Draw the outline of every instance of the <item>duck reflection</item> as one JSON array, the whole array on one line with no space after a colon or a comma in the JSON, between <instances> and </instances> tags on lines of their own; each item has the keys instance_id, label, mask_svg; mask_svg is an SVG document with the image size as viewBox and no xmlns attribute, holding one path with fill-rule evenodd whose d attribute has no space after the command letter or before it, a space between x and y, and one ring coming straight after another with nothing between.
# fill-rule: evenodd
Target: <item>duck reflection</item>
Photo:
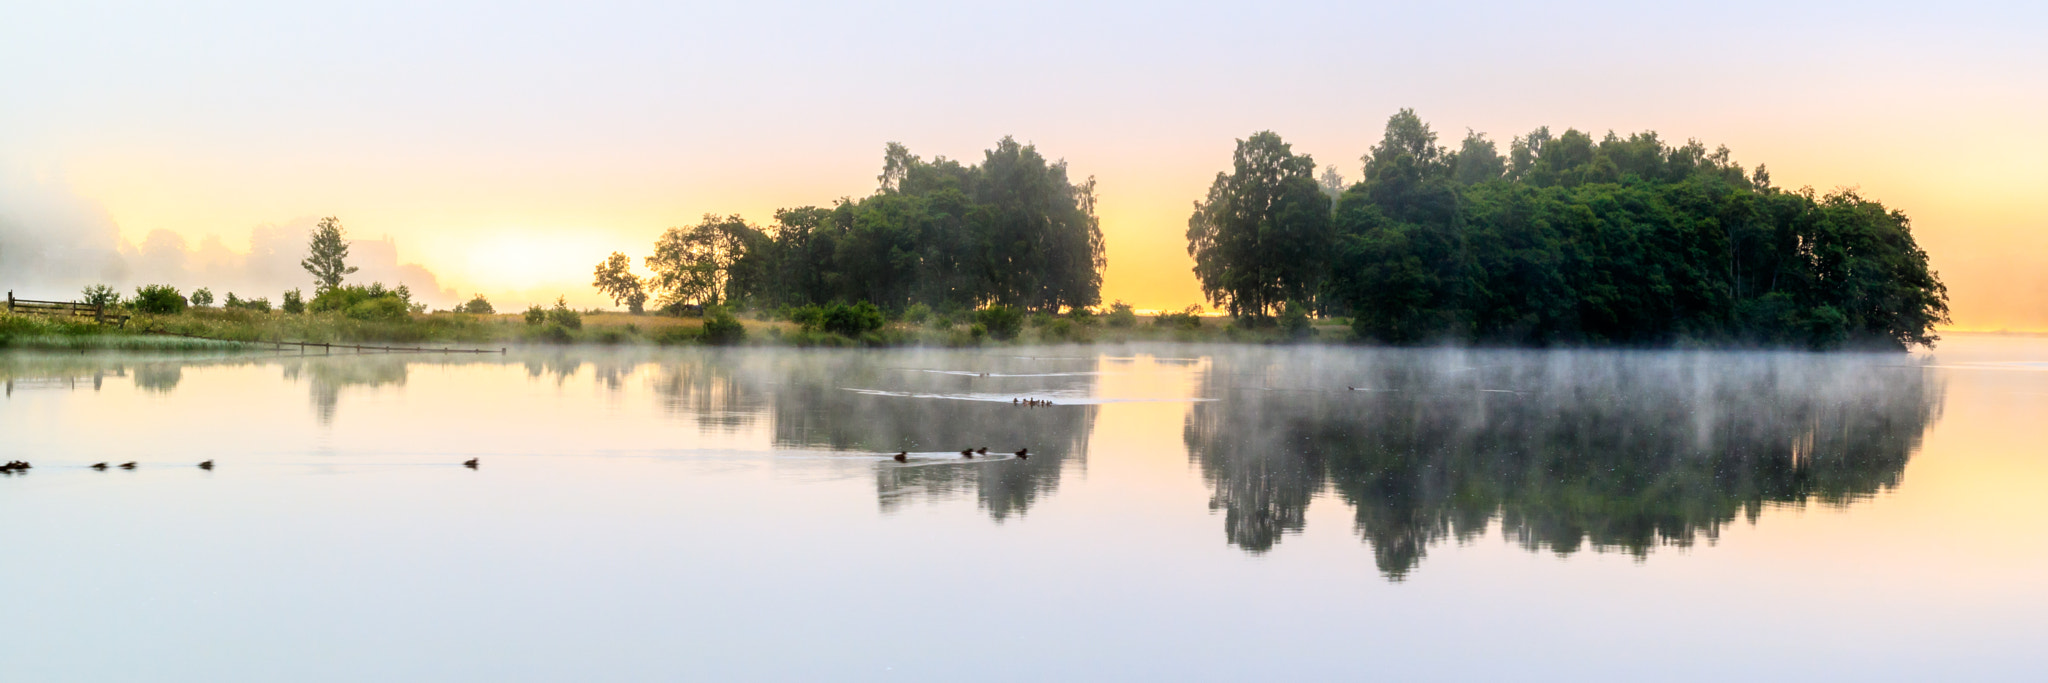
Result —
<instances>
[{"instance_id":1,"label":"duck reflection","mask_svg":"<svg viewBox=\"0 0 2048 683\"><path fill-rule=\"evenodd\" d=\"M1222 399L1194 407L1183 431L1191 456L1212 489L1212 508L1224 510L1226 540L1254 554L1271 549L1287 533L1301 530L1309 500L1327 489L1354 510L1354 529L1371 548L1385 577L1400 581L1438 542L1473 540L1497 521L1506 537L1533 552L1621 551L1642 558L1655 546L1710 542L1738 516L1753 522L1767 504L1842 506L1897 486L1904 466L1938 413L1944 386L1917 367L1899 367L1900 358L1790 354L1385 351L1348 354L1330 353L1274 365L1255 357L1223 358L1203 377L1204 394Z\"/></svg>"},{"instance_id":2,"label":"duck reflection","mask_svg":"<svg viewBox=\"0 0 2048 683\"><path fill-rule=\"evenodd\" d=\"M1094 406L1070 405L1021 410L1007 397L1022 394L1085 394L1095 383L1092 375L1013 376L1046 372L1045 363L975 354L924 352L900 354L814 353L774 355L774 374L780 381L773 394L774 437L777 447L889 453L941 453L952 463L936 466L899 466L891 462L875 471L878 505L887 513L921 500L936 501L972 494L981 508L997 521L1025 514L1034 503L1055 493L1067 465L1085 466L1087 437L1097 415ZM977 453L972 459L958 455L964 448ZM1029 457L1017 457L1013 452L1029 448ZM934 372L933 368L973 371Z\"/></svg>"}]
</instances>

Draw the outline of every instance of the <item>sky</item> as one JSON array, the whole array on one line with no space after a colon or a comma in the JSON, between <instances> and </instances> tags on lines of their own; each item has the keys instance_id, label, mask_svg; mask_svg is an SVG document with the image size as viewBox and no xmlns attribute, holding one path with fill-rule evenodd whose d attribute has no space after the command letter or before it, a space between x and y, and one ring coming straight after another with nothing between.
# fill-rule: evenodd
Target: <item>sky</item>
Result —
<instances>
[{"instance_id":1,"label":"sky","mask_svg":"<svg viewBox=\"0 0 2048 683\"><path fill-rule=\"evenodd\" d=\"M767 224L775 210L873 193L885 143L898 140L919 154L972 161L1006 134L1068 162L1072 176L1096 176L1108 259L1103 298L1172 309L1201 301L1185 249L1186 218L1240 138L1268 129L1351 178L1390 114L1411 107L1452 145L1469 127L1503 142L1540 125L1725 144L1746 167L1765 162L1781 187L1851 188L1906 213L1951 293L1955 329L2048 331L2048 54L2048 5L2029 3L1234 2L520 3L515 2L123 3L0 1L0 242L0 287L66 297L82 282L184 274L191 286L306 287L271 245L332 214L359 240L377 240L377 267L441 307L480 292L504 308L565 296L578 305L609 305L590 286L591 268L613 250L642 258L659 232L717 212Z\"/></svg>"}]
</instances>

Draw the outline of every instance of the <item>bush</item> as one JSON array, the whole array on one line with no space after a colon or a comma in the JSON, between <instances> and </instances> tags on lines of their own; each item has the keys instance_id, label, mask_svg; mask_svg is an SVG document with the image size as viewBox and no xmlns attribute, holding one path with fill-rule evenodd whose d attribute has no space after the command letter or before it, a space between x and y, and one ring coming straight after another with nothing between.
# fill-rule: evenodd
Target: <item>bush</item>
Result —
<instances>
[{"instance_id":1,"label":"bush","mask_svg":"<svg viewBox=\"0 0 2048 683\"><path fill-rule=\"evenodd\" d=\"M1156 317L1154 322L1155 326L1163 328L1175 328L1185 330L1195 330L1201 328L1202 321L1199 315L1202 310L1201 305L1191 305L1179 312L1163 314Z\"/></svg>"},{"instance_id":2,"label":"bush","mask_svg":"<svg viewBox=\"0 0 2048 683\"><path fill-rule=\"evenodd\" d=\"M85 287L82 291L80 302L89 306L95 306L110 309L120 305L120 296L116 290L104 284L98 284Z\"/></svg>"},{"instance_id":3,"label":"bush","mask_svg":"<svg viewBox=\"0 0 2048 683\"><path fill-rule=\"evenodd\" d=\"M1077 328L1074 322L1068 319L1058 319L1042 328L1041 334L1047 339L1068 340L1073 338Z\"/></svg>"},{"instance_id":4,"label":"bush","mask_svg":"<svg viewBox=\"0 0 2048 683\"><path fill-rule=\"evenodd\" d=\"M880 329L887 321L882 312L871 303L864 301L850 306L845 304L836 302L824 308L822 316L822 330L852 338L856 338L865 333Z\"/></svg>"},{"instance_id":5,"label":"bush","mask_svg":"<svg viewBox=\"0 0 2048 683\"><path fill-rule=\"evenodd\" d=\"M1280 328L1291 338L1303 339L1312 335L1314 330L1307 309L1299 303L1294 301L1288 301L1285 306L1279 321Z\"/></svg>"},{"instance_id":6,"label":"bush","mask_svg":"<svg viewBox=\"0 0 2048 683\"><path fill-rule=\"evenodd\" d=\"M208 288L203 288L194 289L189 298L191 305L201 307L206 307L211 305L214 301L213 295Z\"/></svg>"},{"instance_id":7,"label":"bush","mask_svg":"<svg viewBox=\"0 0 2048 683\"><path fill-rule=\"evenodd\" d=\"M225 295L223 307L229 309L236 309L260 312L267 312L271 311L271 305L267 298L239 299L234 293L230 292Z\"/></svg>"},{"instance_id":8,"label":"bush","mask_svg":"<svg viewBox=\"0 0 2048 683\"><path fill-rule=\"evenodd\" d=\"M1133 307L1128 303L1118 300L1112 304L1110 312L1105 316L1106 322L1110 327L1123 328L1133 327L1136 323L1136 317Z\"/></svg>"},{"instance_id":9,"label":"bush","mask_svg":"<svg viewBox=\"0 0 2048 683\"><path fill-rule=\"evenodd\" d=\"M176 288L169 285L148 285L137 288L136 294L129 302L130 307L137 312L146 314L169 315L183 312L187 306L186 300Z\"/></svg>"},{"instance_id":10,"label":"bush","mask_svg":"<svg viewBox=\"0 0 2048 683\"><path fill-rule=\"evenodd\" d=\"M573 337L568 329L562 325L554 323L549 323L544 326L534 329L533 338L537 341L552 343L566 344L573 341Z\"/></svg>"},{"instance_id":11,"label":"bush","mask_svg":"<svg viewBox=\"0 0 2048 683\"><path fill-rule=\"evenodd\" d=\"M566 303L565 297L559 297L553 309L546 312L546 320L550 323L558 325L571 330L580 330L582 326L582 315L569 308Z\"/></svg>"},{"instance_id":12,"label":"bush","mask_svg":"<svg viewBox=\"0 0 2048 683\"><path fill-rule=\"evenodd\" d=\"M282 298L282 309L285 313L294 315L301 314L307 310L301 291L296 288L283 293Z\"/></svg>"},{"instance_id":13,"label":"bush","mask_svg":"<svg viewBox=\"0 0 2048 683\"><path fill-rule=\"evenodd\" d=\"M677 325L664 328L654 334L653 338L656 343L664 346L695 343L703 338L703 330L696 328Z\"/></svg>"},{"instance_id":14,"label":"bush","mask_svg":"<svg viewBox=\"0 0 2048 683\"><path fill-rule=\"evenodd\" d=\"M979 325L983 327L986 333L999 340L1014 339L1021 330L1024 322L1024 316L1021 310L1007 306L997 305L981 309L975 313Z\"/></svg>"},{"instance_id":15,"label":"bush","mask_svg":"<svg viewBox=\"0 0 2048 683\"><path fill-rule=\"evenodd\" d=\"M381 296L367 299L350 306L343 312L346 317L353 320L368 321L395 322L408 319L410 310L405 301L393 296Z\"/></svg>"},{"instance_id":16,"label":"bush","mask_svg":"<svg viewBox=\"0 0 2048 683\"><path fill-rule=\"evenodd\" d=\"M456 310L463 313L486 315L495 314L494 308L486 298L480 294L475 294L471 300L459 306Z\"/></svg>"},{"instance_id":17,"label":"bush","mask_svg":"<svg viewBox=\"0 0 2048 683\"><path fill-rule=\"evenodd\" d=\"M540 325L546 322L548 313L546 309L536 304L529 307L523 314L524 320L528 325Z\"/></svg>"},{"instance_id":18,"label":"bush","mask_svg":"<svg viewBox=\"0 0 2048 683\"><path fill-rule=\"evenodd\" d=\"M914 325L922 325L933 316L933 312L930 306L924 303L920 302L912 305L905 311L902 317L903 320Z\"/></svg>"},{"instance_id":19,"label":"bush","mask_svg":"<svg viewBox=\"0 0 2048 683\"><path fill-rule=\"evenodd\" d=\"M988 334L988 329L983 323L973 323L968 330L968 334L971 340L977 343Z\"/></svg>"},{"instance_id":20,"label":"bush","mask_svg":"<svg viewBox=\"0 0 2048 683\"><path fill-rule=\"evenodd\" d=\"M1080 325L1092 325L1098 322L1097 317L1091 309L1077 306L1072 308L1068 314L1068 318Z\"/></svg>"},{"instance_id":21,"label":"bush","mask_svg":"<svg viewBox=\"0 0 2048 683\"><path fill-rule=\"evenodd\" d=\"M705 343L717 345L731 345L745 341L746 333L744 325L726 310L722 307L713 307L707 310L702 329L702 338Z\"/></svg>"}]
</instances>

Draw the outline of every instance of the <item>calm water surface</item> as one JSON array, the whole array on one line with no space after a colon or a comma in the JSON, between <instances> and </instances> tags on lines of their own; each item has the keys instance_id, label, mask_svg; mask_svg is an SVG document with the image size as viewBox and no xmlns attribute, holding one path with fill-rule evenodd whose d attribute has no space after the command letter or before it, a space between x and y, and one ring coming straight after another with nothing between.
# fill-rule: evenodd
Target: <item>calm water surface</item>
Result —
<instances>
[{"instance_id":1,"label":"calm water surface","mask_svg":"<svg viewBox=\"0 0 2048 683\"><path fill-rule=\"evenodd\" d=\"M31 473L0 477L0 681L907 679L1616 679L2039 680L2048 673L2048 338L1954 335L1933 353L1898 355L1390 350L1208 346L1062 347L969 351L543 350L483 358L235 356L229 358L0 354L0 458L33 461ZM135 460L133 472L87 468Z\"/></svg>"}]
</instances>

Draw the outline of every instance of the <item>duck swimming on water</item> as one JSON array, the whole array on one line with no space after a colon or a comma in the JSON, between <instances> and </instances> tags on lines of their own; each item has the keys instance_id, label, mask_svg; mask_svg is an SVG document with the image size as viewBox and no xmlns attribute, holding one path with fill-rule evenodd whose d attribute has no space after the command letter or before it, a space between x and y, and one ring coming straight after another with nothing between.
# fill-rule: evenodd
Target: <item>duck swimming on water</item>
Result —
<instances>
[{"instance_id":1,"label":"duck swimming on water","mask_svg":"<svg viewBox=\"0 0 2048 683\"><path fill-rule=\"evenodd\" d=\"M975 452L979 455L986 455L989 450L985 447L979 447Z\"/></svg>"},{"instance_id":2,"label":"duck swimming on water","mask_svg":"<svg viewBox=\"0 0 2048 683\"><path fill-rule=\"evenodd\" d=\"M1024 448L1014 453L1014 456L1019 459L1028 459L1028 448Z\"/></svg>"},{"instance_id":3,"label":"duck swimming on water","mask_svg":"<svg viewBox=\"0 0 2048 683\"><path fill-rule=\"evenodd\" d=\"M900 463L903 462L907 462L907 451L897 453L893 457L894 460Z\"/></svg>"},{"instance_id":4,"label":"duck swimming on water","mask_svg":"<svg viewBox=\"0 0 2048 683\"><path fill-rule=\"evenodd\" d=\"M121 464L118 467L125 470L134 470L137 466L137 462L132 461Z\"/></svg>"},{"instance_id":5,"label":"duck swimming on water","mask_svg":"<svg viewBox=\"0 0 2048 683\"><path fill-rule=\"evenodd\" d=\"M198 467L203 470L211 471L214 467L214 460L208 460L198 464Z\"/></svg>"},{"instance_id":6,"label":"duck swimming on water","mask_svg":"<svg viewBox=\"0 0 2048 683\"><path fill-rule=\"evenodd\" d=\"M463 463L463 466L470 469L477 469L479 465L479 458L471 458Z\"/></svg>"},{"instance_id":7,"label":"duck swimming on water","mask_svg":"<svg viewBox=\"0 0 2048 683\"><path fill-rule=\"evenodd\" d=\"M962 457L967 458L974 458L974 451L971 449L963 449L960 453Z\"/></svg>"},{"instance_id":8,"label":"duck swimming on water","mask_svg":"<svg viewBox=\"0 0 2048 683\"><path fill-rule=\"evenodd\" d=\"M109 466L106 462L101 462L90 466L90 468L101 471L107 470Z\"/></svg>"}]
</instances>

